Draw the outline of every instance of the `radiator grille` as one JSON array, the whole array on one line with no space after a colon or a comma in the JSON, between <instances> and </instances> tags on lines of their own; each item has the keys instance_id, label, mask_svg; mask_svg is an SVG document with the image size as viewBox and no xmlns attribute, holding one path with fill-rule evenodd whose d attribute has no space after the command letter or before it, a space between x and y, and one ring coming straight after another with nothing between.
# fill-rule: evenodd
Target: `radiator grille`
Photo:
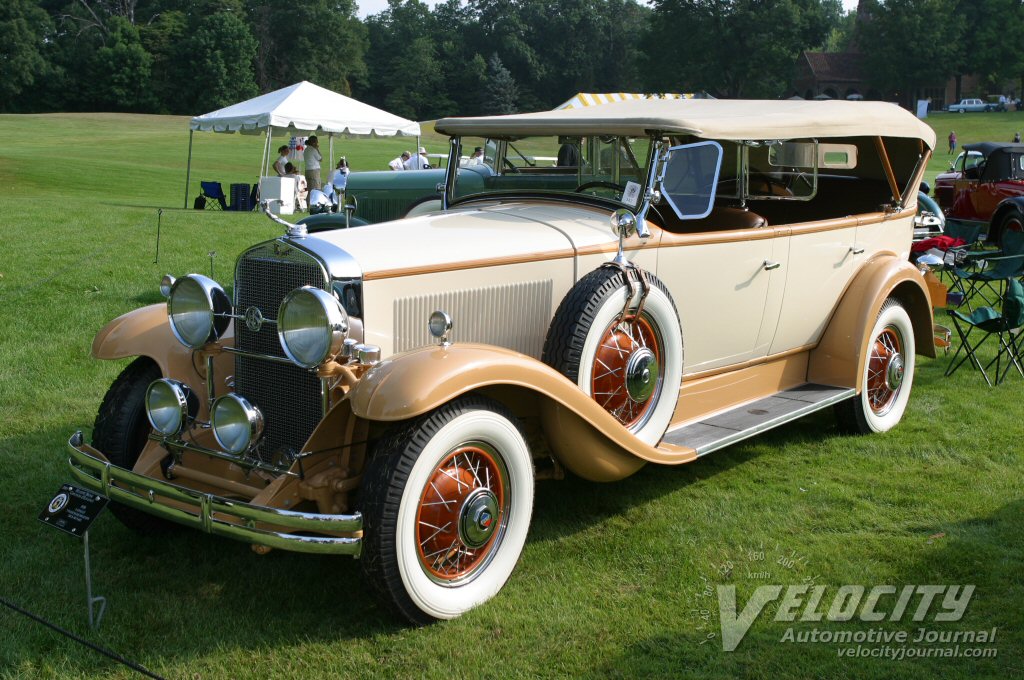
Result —
<instances>
[{"instance_id":1,"label":"radiator grille","mask_svg":"<svg viewBox=\"0 0 1024 680\"><path fill-rule=\"evenodd\" d=\"M396 300L394 305L395 351L400 352L435 343L427 328L426 321L433 310L447 311L454 320L450 340L461 342L477 342L505 347L536 358L540 357L550 317L553 285L551 280L545 280L409 297Z\"/></svg>"},{"instance_id":2,"label":"radiator grille","mask_svg":"<svg viewBox=\"0 0 1024 680\"><path fill-rule=\"evenodd\" d=\"M297 453L323 416L319 381L316 376L300 367L236 354L234 383L236 392L258 407L265 416L264 438L254 454L266 463L281 463L282 453ZM236 268L235 289L236 314L244 315L250 307L257 307L265 319L276 319L280 302L293 289L306 285L326 289L329 282L319 262L309 254L278 242L272 242L255 247L240 257ZM252 332L243 321L237 321L235 328L236 347L241 350L278 357L285 356L278 339L276 324L264 323L259 331Z\"/></svg>"},{"instance_id":3,"label":"radiator grille","mask_svg":"<svg viewBox=\"0 0 1024 680\"><path fill-rule=\"evenodd\" d=\"M398 219L403 215L413 201L407 198L397 199L365 198L359 197L358 210L358 216L372 223L378 223Z\"/></svg>"}]
</instances>

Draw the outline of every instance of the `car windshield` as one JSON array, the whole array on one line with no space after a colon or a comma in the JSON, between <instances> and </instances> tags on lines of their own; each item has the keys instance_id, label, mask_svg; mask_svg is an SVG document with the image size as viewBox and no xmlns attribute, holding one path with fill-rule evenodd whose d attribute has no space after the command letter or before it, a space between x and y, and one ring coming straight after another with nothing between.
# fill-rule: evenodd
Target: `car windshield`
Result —
<instances>
[{"instance_id":1,"label":"car windshield","mask_svg":"<svg viewBox=\"0 0 1024 680\"><path fill-rule=\"evenodd\" d=\"M609 136L552 136L503 139L461 138L460 169L455 178L451 197L455 201L472 197L534 194L599 197L635 209L639 206L646 180L651 146L650 139Z\"/></svg>"}]
</instances>

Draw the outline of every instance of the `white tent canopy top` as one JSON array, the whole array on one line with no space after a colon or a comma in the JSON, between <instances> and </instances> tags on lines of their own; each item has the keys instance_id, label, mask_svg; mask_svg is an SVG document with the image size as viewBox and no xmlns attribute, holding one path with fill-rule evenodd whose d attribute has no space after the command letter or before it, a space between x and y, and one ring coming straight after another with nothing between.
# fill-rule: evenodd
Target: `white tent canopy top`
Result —
<instances>
[{"instance_id":1,"label":"white tent canopy top","mask_svg":"<svg viewBox=\"0 0 1024 680\"><path fill-rule=\"evenodd\" d=\"M416 137L420 135L420 124L408 120L306 81L295 84L191 119L190 129L194 131L235 132L258 134L270 127L276 132L291 131L317 131L349 136L378 136L383 137L399 135Z\"/></svg>"},{"instance_id":2,"label":"white tent canopy top","mask_svg":"<svg viewBox=\"0 0 1024 680\"><path fill-rule=\"evenodd\" d=\"M221 133L266 134L259 175L267 176L272 157L272 139L275 134L290 136L298 132L323 134L329 138L329 168L333 167L334 159L333 141L335 136L354 137L387 137L402 136L417 137L417 148L421 131L419 123L408 120L306 81L295 84L191 119L184 208L188 206L188 195L191 175L192 137L195 131L209 131Z\"/></svg>"}]
</instances>

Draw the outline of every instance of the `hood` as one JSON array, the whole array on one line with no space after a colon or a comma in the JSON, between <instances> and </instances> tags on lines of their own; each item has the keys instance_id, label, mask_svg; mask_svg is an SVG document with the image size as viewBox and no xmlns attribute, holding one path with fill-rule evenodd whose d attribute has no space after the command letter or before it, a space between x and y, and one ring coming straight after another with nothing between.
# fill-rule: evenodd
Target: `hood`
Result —
<instances>
[{"instance_id":1,"label":"hood","mask_svg":"<svg viewBox=\"0 0 1024 680\"><path fill-rule=\"evenodd\" d=\"M349 229L320 233L305 240L304 247L317 251L316 241L342 249L356 261L366 278L387 278L425 269L457 269L496 264L573 257L580 247L616 242L609 225L610 210L555 202L516 202L492 202L406 219Z\"/></svg>"}]
</instances>

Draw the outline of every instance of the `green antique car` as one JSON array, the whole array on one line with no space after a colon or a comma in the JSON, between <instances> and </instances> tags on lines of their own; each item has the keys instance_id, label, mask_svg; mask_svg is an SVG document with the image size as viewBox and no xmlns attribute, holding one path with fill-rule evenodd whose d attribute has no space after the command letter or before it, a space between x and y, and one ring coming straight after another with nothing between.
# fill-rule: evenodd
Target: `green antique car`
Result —
<instances>
[{"instance_id":1,"label":"green antique car","mask_svg":"<svg viewBox=\"0 0 1024 680\"><path fill-rule=\"evenodd\" d=\"M441 207L441 196L437 189L445 181L445 168L401 172L385 171L354 172L349 175L345 201L355 206L347 226L345 213L328 213L309 216L299 221L313 231L385 222L406 217L413 209L428 210ZM486 177L494 174L487 164L460 168L460 182L464 181L482 188Z\"/></svg>"}]
</instances>

